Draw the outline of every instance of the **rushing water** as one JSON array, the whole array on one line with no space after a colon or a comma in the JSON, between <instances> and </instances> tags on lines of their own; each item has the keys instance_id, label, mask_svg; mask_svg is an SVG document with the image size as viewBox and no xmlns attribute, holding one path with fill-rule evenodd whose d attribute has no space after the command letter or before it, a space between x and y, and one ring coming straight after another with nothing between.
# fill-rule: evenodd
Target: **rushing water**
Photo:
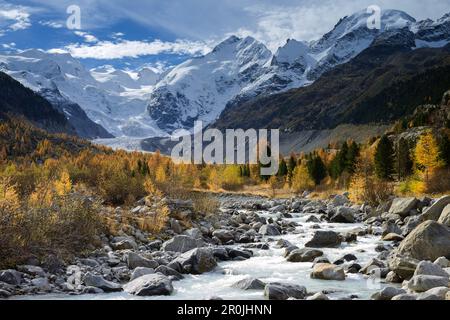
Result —
<instances>
[{"instance_id":1,"label":"rushing water","mask_svg":"<svg viewBox=\"0 0 450 320\"><path fill-rule=\"evenodd\" d=\"M220 263L215 271L201 275L186 275L184 280L172 282L176 291L169 297L136 297L123 292L107 294L74 296L66 295L49 295L34 297L26 297L26 299L89 299L96 300L114 299L118 300L135 299L148 299L201 300L213 297L219 297L223 299L250 300L264 299L263 290L252 290L246 291L231 287L234 283L245 278L252 277L267 283L278 282L302 285L306 287L308 291L313 293L325 290L329 292L328 296L332 299L347 298L354 294L360 299L367 299L376 291L380 290L384 285L359 274L348 274L346 281L331 281L311 279L310 275L312 268L312 263L295 263L287 262L283 255L284 249L275 248L276 241L272 241L269 250L262 250L254 249L254 257L244 261L229 261ZM370 235L358 236L358 242L349 244L344 243L338 248L327 248L321 249L326 257L332 262L347 254L353 254L358 258L356 262L362 265L379 254L374 249L381 241L379 237ZM312 215L300 213L292 213L293 218L285 220L297 222L299 225L295 233L269 238L276 239L285 239L302 249L305 243L310 240L317 229L311 227L317 223L307 223L306 220ZM319 224L322 230L332 230L336 232L347 232L364 226L360 224L340 224L323 222ZM260 216L270 217L269 213L261 211Z\"/></svg>"}]
</instances>

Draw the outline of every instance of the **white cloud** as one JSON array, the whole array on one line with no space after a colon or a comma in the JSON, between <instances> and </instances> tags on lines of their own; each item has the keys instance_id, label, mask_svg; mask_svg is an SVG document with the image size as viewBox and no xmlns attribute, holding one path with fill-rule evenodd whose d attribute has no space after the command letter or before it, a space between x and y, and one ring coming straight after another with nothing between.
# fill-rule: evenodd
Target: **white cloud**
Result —
<instances>
[{"instance_id":1,"label":"white cloud","mask_svg":"<svg viewBox=\"0 0 450 320\"><path fill-rule=\"evenodd\" d=\"M95 43L99 41L98 38L86 32L80 31L75 31L74 33L79 36L85 39L83 40L88 43Z\"/></svg>"},{"instance_id":2,"label":"white cloud","mask_svg":"<svg viewBox=\"0 0 450 320\"><path fill-rule=\"evenodd\" d=\"M0 28L5 29L9 31L16 31L26 29L31 26L30 15L28 8L23 6L12 5L0 0Z\"/></svg>"},{"instance_id":3,"label":"white cloud","mask_svg":"<svg viewBox=\"0 0 450 320\"><path fill-rule=\"evenodd\" d=\"M195 42L183 40L178 40L174 42L164 42L160 40L155 40L151 42L145 41L137 41L121 40L117 42L107 41L101 41L95 44L71 44L62 48L48 50L51 53L70 53L73 57L84 59L89 58L103 60L120 59L129 57L134 58L149 55L156 55L165 53L174 54L182 54L195 55L204 54L210 51L209 46L202 42Z\"/></svg>"},{"instance_id":4,"label":"white cloud","mask_svg":"<svg viewBox=\"0 0 450 320\"><path fill-rule=\"evenodd\" d=\"M39 21L39 23L40 25L49 27L55 29L60 29L65 27L63 23L54 21Z\"/></svg>"}]
</instances>

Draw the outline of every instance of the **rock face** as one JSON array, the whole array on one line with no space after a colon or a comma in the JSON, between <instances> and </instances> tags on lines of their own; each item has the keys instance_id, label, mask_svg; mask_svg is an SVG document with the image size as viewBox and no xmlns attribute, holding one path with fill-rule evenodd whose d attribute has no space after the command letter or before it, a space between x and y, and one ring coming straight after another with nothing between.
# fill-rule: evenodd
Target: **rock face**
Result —
<instances>
[{"instance_id":1,"label":"rock face","mask_svg":"<svg viewBox=\"0 0 450 320\"><path fill-rule=\"evenodd\" d=\"M238 281L237 283L233 284L233 287L236 288L244 290L264 290L266 285L265 283L257 279L253 278L248 278Z\"/></svg>"},{"instance_id":2,"label":"rock face","mask_svg":"<svg viewBox=\"0 0 450 320\"><path fill-rule=\"evenodd\" d=\"M401 216L402 217L408 216L410 211L416 208L419 201L415 198L395 198L389 210L389 213L393 214L397 214Z\"/></svg>"},{"instance_id":3,"label":"rock face","mask_svg":"<svg viewBox=\"0 0 450 320\"><path fill-rule=\"evenodd\" d=\"M317 231L314 235L312 240L306 243L305 246L308 247L316 248L329 247L337 247L341 244L342 240L340 236L336 232L330 231Z\"/></svg>"},{"instance_id":4,"label":"rock face","mask_svg":"<svg viewBox=\"0 0 450 320\"><path fill-rule=\"evenodd\" d=\"M450 227L450 204L448 204L443 210L439 218L438 222L442 224L448 226L446 227Z\"/></svg>"},{"instance_id":5,"label":"rock face","mask_svg":"<svg viewBox=\"0 0 450 320\"><path fill-rule=\"evenodd\" d=\"M277 283L273 283L266 285L264 292L264 296L271 300L286 300L290 298L299 299L305 299L307 292L306 288L303 286L294 285Z\"/></svg>"},{"instance_id":6,"label":"rock face","mask_svg":"<svg viewBox=\"0 0 450 320\"><path fill-rule=\"evenodd\" d=\"M174 291L171 280L165 276L160 274L151 274L149 275L145 275L134 280L125 285L124 289L127 293L139 296L166 296L171 294Z\"/></svg>"},{"instance_id":7,"label":"rock face","mask_svg":"<svg viewBox=\"0 0 450 320\"><path fill-rule=\"evenodd\" d=\"M217 262L214 257L213 250L208 248L198 248L187 252L183 254L173 261L175 264L179 264L181 269L185 273L200 274L211 271L217 266Z\"/></svg>"},{"instance_id":8,"label":"rock face","mask_svg":"<svg viewBox=\"0 0 450 320\"><path fill-rule=\"evenodd\" d=\"M162 245L162 249L165 251L179 252L184 253L198 247L198 240L195 239L191 237L183 235L179 235L167 241Z\"/></svg>"},{"instance_id":9,"label":"rock face","mask_svg":"<svg viewBox=\"0 0 450 320\"><path fill-rule=\"evenodd\" d=\"M294 250L288 255L287 260L287 261L292 262L313 262L315 258L322 256L323 256L323 252L319 250L304 248L305 249L300 249Z\"/></svg>"},{"instance_id":10,"label":"rock face","mask_svg":"<svg viewBox=\"0 0 450 320\"><path fill-rule=\"evenodd\" d=\"M423 214L424 220L432 220L436 221L440 218L441 214L446 206L450 204L450 195L446 195L437 200L433 205L426 210L425 210Z\"/></svg>"},{"instance_id":11,"label":"rock face","mask_svg":"<svg viewBox=\"0 0 450 320\"><path fill-rule=\"evenodd\" d=\"M118 284L105 280L102 276L91 274L93 273L87 273L84 279L84 283L88 286L97 288L101 289L106 292L113 292L122 291L122 287Z\"/></svg>"},{"instance_id":12,"label":"rock face","mask_svg":"<svg viewBox=\"0 0 450 320\"><path fill-rule=\"evenodd\" d=\"M344 269L340 267L332 264L321 263L314 265L313 271L311 274L311 278L317 279L328 280L336 280L341 281L345 280L345 274Z\"/></svg>"},{"instance_id":13,"label":"rock face","mask_svg":"<svg viewBox=\"0 0 450 320\"><path fill-rule=\"evenodd\" d=\"M426 221L421 224L408 235L401 243L398 249L398 254L408 256L420 260L429 260L433 261L438 258L443 256L449 258L450 256L450 229L434 221Z\"/></svg>"}]
</instances>

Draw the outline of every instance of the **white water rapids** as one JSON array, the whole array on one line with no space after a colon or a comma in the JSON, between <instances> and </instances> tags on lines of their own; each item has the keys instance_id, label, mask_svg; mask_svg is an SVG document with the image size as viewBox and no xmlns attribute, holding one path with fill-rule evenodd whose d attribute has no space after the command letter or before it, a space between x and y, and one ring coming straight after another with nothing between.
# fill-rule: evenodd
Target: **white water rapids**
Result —
<instances>
[{"instance_id":1,"label":"white water rapids","mask_svg":"<svg viewBox=\"0 0 450 320\"><path fill-rule=\"evenodd\" d=\"M183 280L172 282L175 290L170 297L136 297L123 292L106 294L73 296L69 295L52 295L21 297L21 299L72 299L107 300L112 299L121 300L134 299L161 300L165 299L184 300L201 300L219 297L225 300L259 300L264 299L264 290L252 290L246 291L231 287L234 283L248 277L256 278L266 283L277 282L301 285L305 286L310 294L325 290L329 298L334 299L348 298L352 295L356 295L358 299L369 299L373 293L382 289L385 285L373 279L369 279L362 274L347 274L346 281L331 281L311 279L312 263L295 263L289 262L283 257L284 249L276 248L276 241L270 242L270 250L253 249L254 257L244 261L233 261L221 262L217 268L212 272L200 275L186 275ZM338 248L323 248L324 255L332 262L347 254L353 254L359 259L355 262L363 266L367 262L379 254L374 249L381 241L379 236L367 235L358 237L358 241L354 243L344 243ZM311 228L318 223L307 223L306 220L312 215L303 213L290 213L294 217L286 220L296 222L300 225L296 229L296 233L289 234L270 238L277 240L284 239L301 248L310 240L317 229ZM336 232L347 232L364 226L361 224L343 224L320 222L321 230L332 230ZM267 217L272 216L267 212L259 212L261 216Z\"/></svg>"}]
</instances>

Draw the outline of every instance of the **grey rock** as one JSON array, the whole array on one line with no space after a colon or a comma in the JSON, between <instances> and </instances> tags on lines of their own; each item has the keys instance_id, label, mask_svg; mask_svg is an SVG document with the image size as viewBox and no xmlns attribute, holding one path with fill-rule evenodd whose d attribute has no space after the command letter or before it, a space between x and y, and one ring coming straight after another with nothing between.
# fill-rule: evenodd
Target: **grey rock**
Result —
<instances>
[{"instance_id":1,"label":"grey rock","mask_svg":"<svg viewBox=\"0 0 450 320\"><path fill-rule=\"evenodd\" d=\"M338 233L331 231L316 231L316 232L313 237L313 239L305 244L306 247L318 248L329 247L337 247L341 245L342 239Z\"/></svg>"},{"instance_id":2,"label":"grey rock","mask_svg":"<svg viewBox=\"0 0 450 320\"><path fill-rule=\"evenodd\" d=\"M260 228L259 233L266 236L277 236L281 235L281 234L277 227L271 224L267 224L269 225L264 225Z\"/></svg>"},{"instance_id":3,"label":"grey rock","mask_svg":"<svg viewBox=\"0 0 450 320\"><path fill-rule=\"evenodd\" d=\"M388 257L388 264L389 268L393 271L402 279L406 280L410 279L413 275L416 269L419 262L418 260L405 256L400 255L395 252Z\"/></svg>"},{"instance_id":4,"label":"grey rock","mask_svg":"<svg viewBox=\"0 0 450 320\"><path fill-rule=\"evenodd\" d=\"M378 292L373 295L372 294L372 299L375 300L391 300L392 298L401 294L406 294L406 291L402 289L393 287L385 287L385 288Z\"/></svg>"},{"instance_id":5,"label":"grey rock","mask_svg":"<svg viewBox=\"0 0 450 320\"><path fill-rule=\"evenodd\" d=\"M113 292L122 291L122 287L120 285L110 281L105 280L102 276L92 274L90 272L85 275L84 280L85 285L94 287L99 288L106 292Z\"/></svg>"},{"instance_id":6,"label":"grey rock","mask_svg":"<svg viewBox=\"0 0 450 320\"><path fill-rule=\"evenodd\" d=\"M248 278L241 280L232 285L232 287L244 290L264 290L266 285L265 283L257 279L253 278Z\"/></svg>"},{"instance_id":7,"label":"grey rock","mask_svg":"<svg viewBox=\"0 0 450 320\"><path fill-rule=\"evenodd\" d=\"M330 221L336 223L354 223L355 221L355 217L358 213L360 211L349 207L340 206L342 207L338 207L336 213L331 217Z\"/></svg>"},{"instance_id":8,"label":"grey rock","mask_svg":"<svg viewBox=\"0 0 450 320\"><path fill-rule=\"evenodd\" d=\"M446 227L450 227L450 204L447 204L444 209L443 209L441 214L438 220L438 222L442 224L448 226Z\"/></svg>"},{"instance_id":9,"label":"grey rock","mask_svg":"<svg viewBox=\"0 0 450 320\"><path fill-rule=\"evenodd\" d=\"M130 280L132 281L142 276L155 273L155 270L151 268L143 267L138 267L134 269L131 275L131 276Z\"/></svg>"},{"instance_id":10,"label":"grey rock","mask_svg":"<svg viewBox=\"0 0 450 320\"><path fill-rule=\"evenodd\" d=\"M19 272L15 270L10 269L8 270L4 270L0 271L0 282L3 282L12 285L20 285L22 277L22 273Z\"/></svg>"},{"instance_id":11,"label":"grey rock","mask_svg":"<svg viewBox=\"0 0 450 320\"><path fill-rule=\"evenodd\" d=\"M445 195L434 202L429 208L425 210L423 214L424 220L432 220L436 221L441 218L440 217L445 207L450 204L450 195Z\"/></svg>"},{"instance_id":12,"label":"grey rock","mask_svg":"<svg viewBox=\"0 0 450 320\"><path fill-rule=\"evenodd\" d=\"M450 229L434 221L425 221L410 233L401 243L398 249L398 253L402 255L406 255L419 260L428 260L433 261L441 256L450 257Z\"/></svg>"},{"instance_id":13,"label":"grey rock","mask_svg":"<svg viewBox=\"0 0 450 320\"><path fill-rule=\"evenodd\" d=\"M138 296L166 296L171 295L174 289L172 285L172 281L167 277L161 274L149 274L138 278L130 282L124 286L124 291L130 294Z\"/></svg>"},{"instance_id":14,"label":"grey rock","mask_svg":"<svg viewBox=\"0 0 450 320\"><path fill-rule=\"evenodd\" d=\"M135 250L139 247L134 239L135 238L127 237L115 237L111 242L111 247L115 250Z\"/></svg>"},{"instance_id":15,"label":"grey rock","mask_svg":"<svg viewBox=\"0 0 450 320\"><path fill-rule=\"evenodd\" d=\"M220 240L221 243L224 244L228 243L230 241L234 241L235 238L233 233L232 232L227 230L219 229L220 230L215 230L212 235Z\"/></svg>"},{"instance_id":16,"label":"grey rock","mask_svg":"<svg viewBox=\"0 0 450 320\"><path fill-rule=\"evenodd\" d=\"M197 239L202 239L203 235L200 229L196 228L192 228L190 229L185 231L184 234L192 238Z\"/></svg>"},{"instance_id":17,"label":"grey rock","mask_svg":"<svg viewBox=\"0 0 450 320\"><path fill-rule=\"evenodd\" d=\"M44 271L41 267L32 265L22 265L17 267L18 271L35 276L43 277L45 276L45 272Z\"/></svg>"},{"instance_id":18,"label":"grey rock","mask_svg":"<svg viewBox=\"0 0 450 320\"><path fill-rule=\"evenodd\" d=\"M434 262L434 264L435 264L441 267L442 268L446 268L450 267L450 262L447 258L443 257L441 257L437 258Z\"/></svg>"},{"instance_id":19,"label":"grey rock","mask_svg":"<svg viewBox=\"0 0 450 320\"><path fill-rule=\"evenodd\" d=\"M430 262L428 261L421 261L418 265L415 271L414 276L421 275L430 275L442 277L449 277L449 274L442 268L438 265Z\"/></svg>"},{"instance_id":20,"label":"grey rock","mask_svg":"<svg viewBox=\"0 0 450 320\"><path fill-rule=\"evenodd\" d=\"M271 283L267 284L264 290L264 296L270 300L288 300L289 298L300 299L305 299L307 292L306 288L303 286L287 284L277 283Z\"/></svg>"},{"instance_id":21,"label":"grey rock","mask_svg":"<svg viewBox=\"0 0 450 320\"><path fill-rule=\"evenodd\" d=\"M128 266L130 269L134 269L140 267L150 268L154 269L158 267L158 262L145 258L138 254L134 252L130 252L127 256L127 262Z\"/></svg>"},{"instance_id":22,"label":"grey rock","mask_svg":"<svg viewBox=\"0 0 450 320\"><path fill-rule=\"evenodd\" d=\"M408 301L417 300L417 296L413 294L402 294L395 296L391 299L394 301Z\"/></svg>"},{"instance_id":23,"label":"grey rock","mask_svg":"<svg viewBox=\"0 0 450 320\"><path fill-rule=\"evenodd\" d=\"M43 277L39 278L38 278L31 280L32 285L39 289L40 291L44 291L47 292L51 291L51 287L49 282L47 278Z\"/></svg>"},{"instance_id":24,"label":"grey rock","mask_svg":"<svg viewBox=\"0 0 450 320\"><path fill-rule=\"evenodd\" d=\"M179 264L181 269L185 273L200 274L208 272L213 270L217 266L217 262L214 257L213 250L208 248L197 248L182 254L171 263Z\"/></svg>"},{"instance_id":25,"label":"grey rock","mask_svg":"<svg viewBox=\"0 0 450 320\"><path fill-rule=\"evenodd\" d=\"M389 241L400 242L400 241L404 240L404 238L403 236L396 233L390 233L383 236L382 240L385 241Z\"/></svg>"},{"instance_id":26,"label":"grey rock","mask_svg":"<svg viewBox=\"0 0 450 320\"><path fill-rule=\"evenodd\" d=\"M92 259L79 259L80 263L86 266L88 266L94 268L98 267L99 265L99 264L96 260Z\"/></svg>"},{"instance_id":27,"label":"grey rock","mask_svg":"<svg viewBox=\"0 0 450 320\"><path fill-rule=\"evenodd\" d=\"M348 198L344 195L337 195L333 198L332 203L335 206L342 206L350 202Z\"/></svg>"},{"instance_id":28,"label":"grey rock","mask_svg":"<svg viewBox=\"0 0 450 320\"><path fill-rule=\"evenodd\" d=\"M436 287L434 288L429 290L420 294L419 293L418 300L445 300L446 296L450 291L450 288L446 287Z\"/></svg>"},{"instance_id":29,"label":"grey rock","mask_svg":"<svg viewBox=\"0 0 450 320\"><path fill-rule=\"evenodd\" d=\"M447 287L449 284L449 278L447 277L443 277L428 275L417 275L412 277L410 281L408 283L408 288L413 291L418 292L424 292L437 287Z\"/></svg>"},{"instance_id":30,"label":"grey rock","mask_svg":"<svg viewBox=\"0 0 450 320\"><path fill-rule=\"evenodd\" d=\"M163 243L162 248L162 250L167 251L178 252L183 253L191 250L200 246L199 240L183 235L179 235Z\"/></svg>"},{"instance_id":31,"label":"grey rock","mask_svg":"<svg viewBox=\"0 0 450 320\"><path fill-rule=\"evenodd\" d=\"M180 280L184 278L182 274L175 270L167 266L160 265L155 271L155 272L160 273L171 278L176 280Z\"/></svg>"},{"instance_id":32,"label":"grey rock","mask_svg":"<svg viewBox=\"0 0 450 320\"><path fill-rule=\"evenodd\" d=\"M385 263L379 259L373 258L371 260L366 263L360 271L361 273L366 274L371 274L372 270L377 269L381 269L386 267Z\"/></svg>"},{"instance_id":33,"label":"grey rock","mask_svg":"<svg viewBox=\"0 0 450 320\"><path fill-rule=\"evenodd\" d=\"M393 201L391 206L389 210L389 213L397 214L403 217L405 217L409 215L410 211L416 208L419 202L418 199L414 198L395 198Z\"/></svg>"},{"instance_id":34,"label":"grey rock","mask_svg":"<svg viewBox=\"0 0 450 320\"><path fill-rule=\"evenodd\" d=\"M299 249L291 251L287 257L287 261L292 262L313 262L315 258L322 256L323 256L323 252L319 250L313 249L306 248L302 249Z\"/></svg>"}]
</instances>

